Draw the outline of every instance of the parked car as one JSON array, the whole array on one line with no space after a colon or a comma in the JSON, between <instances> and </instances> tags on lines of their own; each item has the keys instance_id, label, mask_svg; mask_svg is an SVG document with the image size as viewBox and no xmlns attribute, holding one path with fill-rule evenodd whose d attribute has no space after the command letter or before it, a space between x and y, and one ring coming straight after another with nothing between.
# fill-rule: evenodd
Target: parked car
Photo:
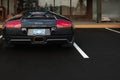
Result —
<instances>
[{"instance_id":1,"label":"parked car","mask_svg":"<svg viewBox=\"0 0 120 80\"><path fill-rule=\"evenodd\" d=\"M7 20L5 24L4 23L3 34L3 38L6 45L12 45L25 43L32 44L50 44L48 43L63 45L72 45L74 41L74 30L72 22L67 18L50 11L43 11L36 10L32 11L26 11L22 13L19 15L13 17Z\"/></svg>"}]
</instances>

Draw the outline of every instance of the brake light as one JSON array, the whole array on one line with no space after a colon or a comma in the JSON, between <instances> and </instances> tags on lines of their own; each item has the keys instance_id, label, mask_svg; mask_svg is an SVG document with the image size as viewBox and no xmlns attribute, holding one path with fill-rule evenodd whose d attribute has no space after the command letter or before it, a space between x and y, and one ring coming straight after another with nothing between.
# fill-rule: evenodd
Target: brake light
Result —
<instances>
[{"instance_id":1,"label":"brake light","mask_svg":"<svg viewBox=\"0 0 120 80\"><path fill-rule=\"evenodd\" d=\"M57 26L56 24L57 28L68 28L72 26L72 25L70 21L62 20L57 20Z\"/></svg>"},{"instance_id":2,"label":"brake light","mask_svg":"<svg viewBox=\"0 0 120 80\"><path fill-rule=\"evenodd\" d=\"M11 21L6 23L6 27L9 28L21 28L21 21L19 20L14 20L16 21Z\"/></svg>"}]
</instances>

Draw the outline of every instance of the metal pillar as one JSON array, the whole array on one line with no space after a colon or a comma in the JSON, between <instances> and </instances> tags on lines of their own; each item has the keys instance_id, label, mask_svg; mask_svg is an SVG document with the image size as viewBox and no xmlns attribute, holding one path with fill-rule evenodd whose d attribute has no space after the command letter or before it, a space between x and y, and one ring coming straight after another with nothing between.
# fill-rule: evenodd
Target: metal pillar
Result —
<instances>
[{"instance_id":1,"label":"metal pillar","mask_svg":"<svg viewBox=\"0 0 120 80\"><path fill-rule=\"evenodd\" d=\"M72 14L72 0L70 0L70 17Z\"/></svg>"},{"instance_id":2,"label":"metal pillar","mask_svg":"<svg viewBox=\"0 0 120 80\"><path fill-rule=\"evenodd\" d=\"M55 0L53 0L53 10L55 13Z\"/></svg>"},{"instance_id":3,"label":"metal pillar","mask_svg":"<svg viewBox=\"0 0 120 80\"><path fill-rule=\"evenodd\" d=\"M102 0L97 0L97 23L100 23L101 22L102 14Z\"/></svg>"},{"instance_id":4,"label":"metal pillar","mask_svg":"<svg viewBox=\"0 0 120 80\"><path fill-rule=\"evenodd\" d=\"M7 14L9 14L9 0L7 0Z\"/></svg>"},{"instance_id":5,"label":"metal pillar","mask_svg":"<svg viewBox=\"0 0 120 80\"><path fill-rule=\"evenodd\" d=\"M0 6L2 6L2 0L0 0Z\"/></svg>"}]
</instances>

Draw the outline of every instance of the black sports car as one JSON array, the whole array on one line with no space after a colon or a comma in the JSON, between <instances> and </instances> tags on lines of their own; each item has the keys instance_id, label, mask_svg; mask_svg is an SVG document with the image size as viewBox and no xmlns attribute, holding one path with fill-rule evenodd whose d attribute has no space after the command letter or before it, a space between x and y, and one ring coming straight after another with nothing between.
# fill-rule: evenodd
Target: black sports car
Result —
<instances>
[{"instance_id":1,"label":"black sports car","mask_svg":"<svg viewBox=\"0 0 120 80\"><path fill-rule=\"evenodd\" d=\"M35 10L37 11L27 11L22 13L22 14L15 16L7 21L4 26L3 31L3 38L5 42L7 45L10 44L26 43L33 44L48 44L50 43L55 44L68 45L72 45L74 41L74 30L72 22L68 19L62 16L50 11L41 11Z\"/></svg>"}]
</instances>

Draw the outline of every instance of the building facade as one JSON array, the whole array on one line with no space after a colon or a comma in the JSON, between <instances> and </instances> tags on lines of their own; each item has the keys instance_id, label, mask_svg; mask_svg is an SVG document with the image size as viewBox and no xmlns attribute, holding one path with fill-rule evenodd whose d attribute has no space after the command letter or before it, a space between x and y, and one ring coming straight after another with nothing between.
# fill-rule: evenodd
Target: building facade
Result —
<instances>
[{"instance_id":1,"label":"building facade","mask_svg":"<svg viewBox=\"0 0 120 80\"><path fill-rule=\"evenodd\" d=\"M61 14L69 18L70 18L75 21L94 21L98 19L98 20L102 20L102 17L110 18L115 19L119 19L120 17L120 9L119 11L120 4L120 0L0 0L0 6L4 8L5 17L6 16L10 14L16 14L22 11L30 9L46 9L50 10L59 14Z\"/></svg>"}]
</instances>

